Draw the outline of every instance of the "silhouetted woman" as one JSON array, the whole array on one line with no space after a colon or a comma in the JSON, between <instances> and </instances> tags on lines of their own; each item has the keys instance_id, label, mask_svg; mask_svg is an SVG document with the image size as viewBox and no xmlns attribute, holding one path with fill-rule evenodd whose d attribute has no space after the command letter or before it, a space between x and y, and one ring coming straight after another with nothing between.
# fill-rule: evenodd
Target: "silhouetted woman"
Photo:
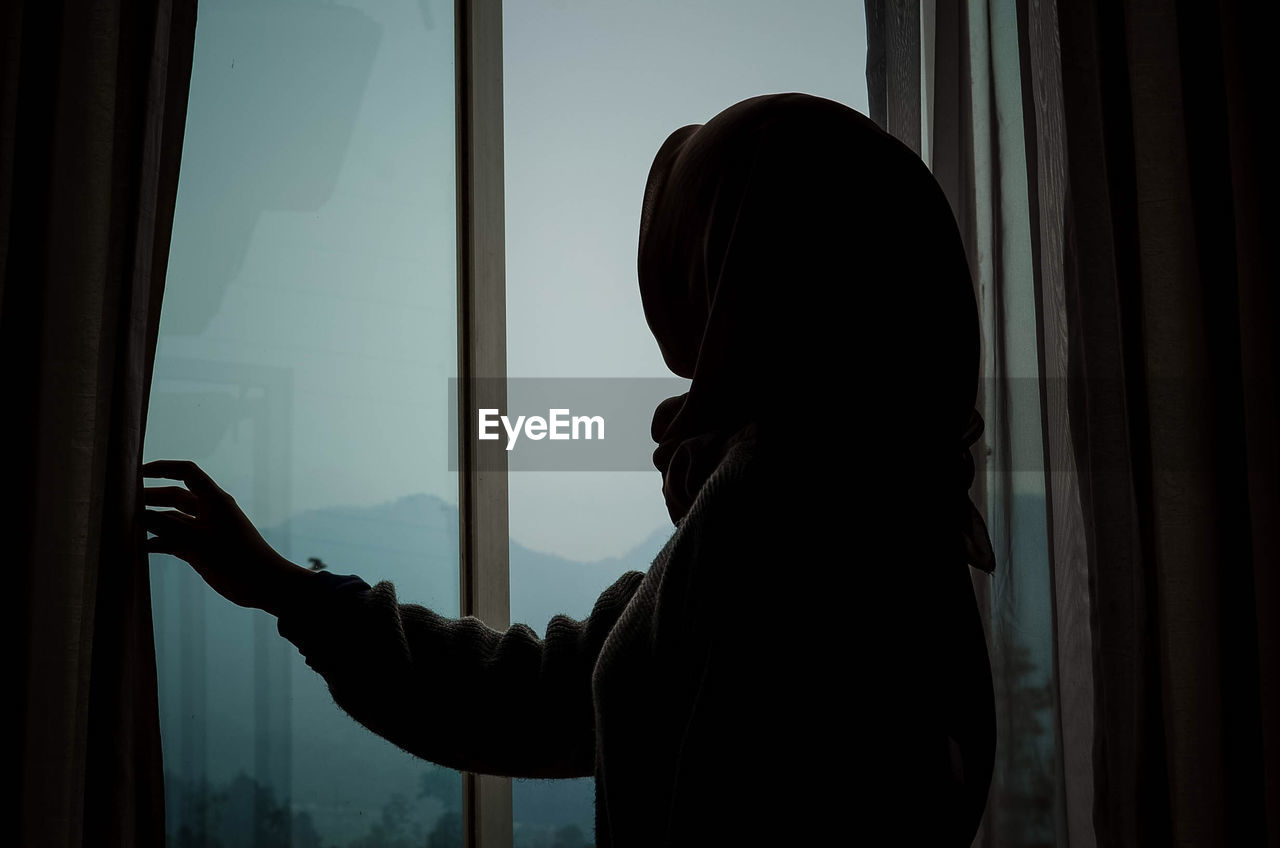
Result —
<instances>
[{"instance_id":1,"label":"silhouetted woman","mask_svg":"<svg viewBox=\"0 0 1280 848\"><path fill-rule=\"evenodd\" d=\"M627 572L600 596L587 620L553 617L542 640L523 624L499 633L473 618L451 620L398 600L391 585L297 567L270 549L228 496L191 463L151 462L146 473L182 479L189 487L148 489L147 504L179 508L177 513L149 510L150 549L186 558L221 595L279 616L279 630L326 680L337 703L361 723L417 756L458 770L521 777L596 777L596 845L969 844L984 807L994 754L993 696L985 643L968 566L991 570L990 542L967 494L974 472L968 448L982 430L975 403L979 363L979 321L965 255L948 203L925 167L910 151L848 107L805 94L754 97L668 137L653 163L643 200L638 275L647 319L671 371L692 380L689 393L663 402L654 416L655 457L675 532L646 573Z\"/></svg>"}]
</instances>

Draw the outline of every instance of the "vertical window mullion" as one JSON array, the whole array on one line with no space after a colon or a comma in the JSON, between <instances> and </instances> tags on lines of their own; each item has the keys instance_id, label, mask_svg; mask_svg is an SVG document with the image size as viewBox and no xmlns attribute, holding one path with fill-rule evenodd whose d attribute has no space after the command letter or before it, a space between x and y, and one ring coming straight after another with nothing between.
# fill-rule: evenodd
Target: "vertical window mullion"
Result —
<instances>
[{"instance_id":1,"label":"vertical window mullion","mask_svg":"<svg viewBox=\"0 0 1280 848\"><path fill-rule=\"evenodd\" d=\"M476 437L476 408L506 408L506 357L501 0L455 0L458 235L458 438L461 613L478 617L494 629L509 627L508 530L508 499L505 452L498 441L480 442ZM468 848L510 848L513 840L511 780L467 773L463 782L464 845Z\"/></svg>"}]
</instances>

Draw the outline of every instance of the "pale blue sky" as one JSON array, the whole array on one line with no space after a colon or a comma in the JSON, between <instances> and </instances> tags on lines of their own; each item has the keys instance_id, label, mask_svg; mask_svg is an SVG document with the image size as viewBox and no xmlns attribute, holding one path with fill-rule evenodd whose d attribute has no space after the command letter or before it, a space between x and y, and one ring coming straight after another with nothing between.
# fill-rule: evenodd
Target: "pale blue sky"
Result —
<instances>
[{"instance_id":1,"label":"pale blue sky","mask_svg":"<svg viewBox=\"0 0 1280 848\"><path fill-rule=\"evenodd\" d=\"M187 128L146 450L147 458L190 457L202 463L265 526L308 508L369 505L422 491L456 502L456 478L446 457L447 381L456 369L452 4L432 0L203 0L200 12ZM830 97L866 111L865 42L860 1L523 0L504 4L509 365L512 376L656 376L665 373L641 311L634 271L640 197L651 158L670 131L759 93L794 90ZM511 533L528 546L584 560L622 553L667 522L656 473L512 474ZM264 473L263 449L275 459Z\"/></svg>"},{"instance_id":2,"label":"pale blue sky","mask_svg":"<svg viewBox=\"0 0 1280 848\"><path fill-rule=\"evenodd\" d=\"M685 124L702 123L727 106L757 94L796 90L827 97L866 112L864 4L847 0L757 1L751 0L510 0L504 3L504 46L508 363L511 376L667 376L642 314L635 269L639 214L645 179L654 154L670 132ZM511 536L532 547L584 560L619 553L669 522L655 473L517 473L510 479Z\"/></svg>"},{"instance_id":3,"label":"pale blue sky","mask_svg":"<svg viewBox=\"0 0 1280 848\"><path fill-rule=\"evenodd\" d=\"M426 491L456 501L456 474L447 471L445 403L456 357L453 33L449 16L429 18L414 0L349 0L340 4L291 0L202 0L200 8L185 142L145 454L194 458L239 498L256 522L268 526L306 509L334 505L368 505ZM267 396L273 415L258 414L255 400ZM266 450L275 465L267 474L259 448Z\"/></svg>"}]
</instances>

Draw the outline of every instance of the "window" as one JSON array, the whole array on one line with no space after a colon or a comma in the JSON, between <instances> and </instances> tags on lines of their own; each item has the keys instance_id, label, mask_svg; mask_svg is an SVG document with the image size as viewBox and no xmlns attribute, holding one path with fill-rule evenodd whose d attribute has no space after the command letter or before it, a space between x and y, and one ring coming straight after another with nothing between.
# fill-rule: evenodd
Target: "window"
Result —
<instances>
[{"instance_id":1,"label":"window","mask_svg":"<svg viewBox=\"0 0 1280 848\"><path fill-rule=\"evenodd\" d=\"M456 372L454 37L451 4L204 0L200 5L187 128L145 447L146 458L194 458L237 499L272 544L293 561L395 582L404 595L456 616L459 604L457 477L446 457L447 382ZM193 571L167 557L153 556L152 574L170 845L319 846L425 844L430 833L454 834L442 844L460 844L460 778L419 761L365 730L335 708L322 680L276 632L273 617L232 606L207 589Z\"/></svg>"},{"instance_id":2,"label":"window","mask_svg":"<svg viewBox=\"0 0 1280 848\"><path fill-rule=\"evenodd\" d=\"M754 94L797 89L867 110L862 5L825 0L797 9L761 2L602 4L534 0L491 6L437 2L205 0L201 5L179 192L144 458L194 458L232 494L277 549L296 563L395 582L401 597L447 614L476 613L496 627L520 620L541 631L554 612L585 616L599 591L626 569L643 570L670 532L656 471L468 473L476 463L450 448L449 380L494 371L482 354L507 346L496 368L519 378L595 377L608 380L668 376L644 322L634 274L640 199L651 158L668 133ZM592 842L592 781L474 782L406 755L345 716L268 616L229 605L167 557L155 556L152 577L170 841L173 845L339 846L461 845L465 831L486 848L584 845ZM505 313L494 314L504 269L483 264L503 243L490 184L505 172ZM488 87L501 71L501 100Z\"/></svg>"}]
</instances>

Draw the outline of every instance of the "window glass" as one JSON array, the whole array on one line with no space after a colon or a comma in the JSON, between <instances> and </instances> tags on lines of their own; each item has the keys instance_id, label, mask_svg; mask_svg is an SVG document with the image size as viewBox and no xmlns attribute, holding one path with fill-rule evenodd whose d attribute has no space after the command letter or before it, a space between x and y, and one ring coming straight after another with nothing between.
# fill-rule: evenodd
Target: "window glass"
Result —
<instances>
[{"instance_id":1,"label":"window glass","mask_svg":"<svg viewBox=\"0 0 1280 848\"><path fill-rule=\"evenodd\" d=\"M234 496L271 543L293 562L395 583L401 597L454 616L459 611L457 481L447 454L447 382L456 369L453 4L434 0L385 4L379 0L201 0L183 158L145 446L145 458L193 458ZM275 618L226 603L180 561L157 554L151 566L170 845L251 846L461 845L459 776L416 759L364 729L335 706L322 680L276 632Z\"/></svg>"},{"instance_id":2,"label":"window glass","mask_svg":"<svg viewBox=\"0 0 1280 848\"><path fill-rule=\"evenodd\" d=\"M644 378L669 376L643 317L635 272L639 214L645 180L654 155L669 133L682 125L704 122L729 105L756 94L797 91L828 97L866 112L864 4L827 0L799 4L740 0L626 2L574 0L519 0L503 3L508 369L511 378ZM555 612L585 617L599 593L627 569L644 570L671 532L656 470L625 471L513 471L510 476L511 618L542 632ZM514 788L516 846L574 846L592 843L593 785L583 781L517 781Z\"/></svg>"}]
</instances>

